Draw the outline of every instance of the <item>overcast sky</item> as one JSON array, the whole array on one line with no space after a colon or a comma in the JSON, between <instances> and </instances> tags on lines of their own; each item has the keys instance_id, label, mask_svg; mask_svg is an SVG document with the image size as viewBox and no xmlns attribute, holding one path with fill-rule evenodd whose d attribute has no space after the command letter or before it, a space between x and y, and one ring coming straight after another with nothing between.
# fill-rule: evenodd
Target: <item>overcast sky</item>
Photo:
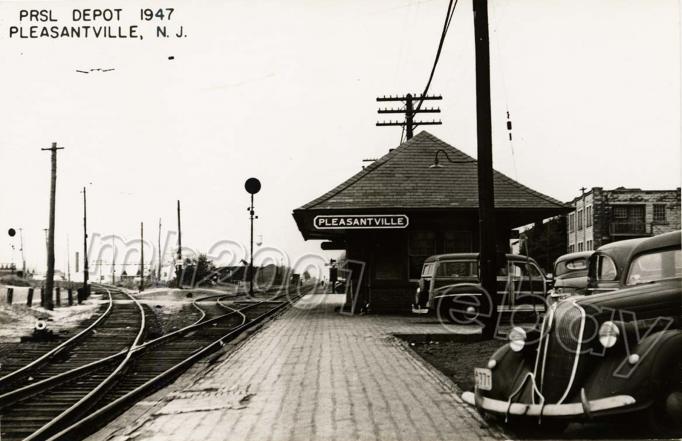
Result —
<instances>
[{"instance_id":1,"label":"overcast sky","mask_svg":"<svg viewBox=\"0 0 682 441\"><path fill-rule=\"evenodd\" d=\"M118 235L129 240L139 237L139 222L145 221L146 236L156 242L159 217L163 219L163 231L175 230L175 202L183 203L183 245L205 253L216 241L225 240L248 243L248 197L242 184L250 175L260 178L264 186L256 198L257 230L265 245L286 250L293 260L308 252L319 253L319 242L303 242L291 215L292 210L332 188L361 169L362 159L381 156L400 142L400 128L376 127L376 96L419 91L424 87L433 60L448 0L187 1L162 3L174 9L169 28L182 26L187 38L155 39L153 25L139 21L139 7L160 6L161 2L84 1L0 1L0 121L0 263L12 261L11 241L5 233L9 227L22 228L28 267L44 270L49 191L49 153L40 151L55 141L66 149L59 153L56 245L57 267L65 270L68 236L72 255L82 246L82 186L88 185L89 229L93 233ZM494 146L495 168L536 190L563 201L573 199L583 187L670 189L680 186L680 10L675 0L495 0L490 3ZM431 91L442 95L443 125L427 128L435 135L475 157L476 152L473 23L470 0L459 1ZM72 8L94 7L123 8L121 21L108 25L139 25L145 40L9 39L10 26L71 25ZM19 22L19 9L51 9L58 23ZM513 120L514 145L508 142L505 127L507 109ZM78 73L99 67L115 71Z\"/></svg>"}]
</instances>

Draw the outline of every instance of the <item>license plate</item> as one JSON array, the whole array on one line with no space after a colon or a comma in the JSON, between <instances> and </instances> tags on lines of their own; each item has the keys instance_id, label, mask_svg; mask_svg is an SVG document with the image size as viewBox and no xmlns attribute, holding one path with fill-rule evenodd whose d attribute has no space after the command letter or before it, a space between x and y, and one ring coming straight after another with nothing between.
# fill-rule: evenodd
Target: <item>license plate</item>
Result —
<instances>
[{"instance_id":1,"label":"license plate","mask_svg":"<svg viewBox=\"0 0 682 441\"><path fill-rule=\"evenodd\" d=\"M475 385L479 388L477 389L488 391L492 389L492 377L491 370L486 368L475 368L474 372L475 380Z\"/></svg>"}]
</instances>

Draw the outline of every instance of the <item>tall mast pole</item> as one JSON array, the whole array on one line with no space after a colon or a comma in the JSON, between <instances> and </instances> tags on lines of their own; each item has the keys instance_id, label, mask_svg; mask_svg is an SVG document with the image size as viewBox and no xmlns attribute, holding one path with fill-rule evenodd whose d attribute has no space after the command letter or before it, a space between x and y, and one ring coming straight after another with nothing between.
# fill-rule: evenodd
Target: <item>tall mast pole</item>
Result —
<instances>
[{"instance_id":1,"label":"tall mast pole","mask_svg":"<svg viewBox=\"0 0 682 441\"><path fill-rule=\"evenodd\" d=\"M499 302L497 294L496 279L496 249L494 201L491 107L489 37L487 0L473 0L475 47L476 75L477 144L479 211L479 225L480 269L481 285L488 294L491 300L491 314L484 326L483 335L487 338L493 338L497 321L497 306Z\"/></svg>"},{"instance_id":2,"label":"tall mast pole","mask_svg":"<svg viewBox=\"0 0 682 441\"><path fill-rule=\"evenodd\" d=\"M57 147L57 143L53 142L51 148L43 148L42 151L51 151L51 177L50 200L48 236L47 251L47 270L45 288L45 293L46 299L45 306L50 310L54 309L53 295L54 281L54 270L55 262L54 249L55 227L56 186L57 160L57 151L63 149L63 147Z\"/></svg>"},{"instance_id":3,"label":"tall mast pole","mask_svg":"<svg viewBox=\"0 0 682 441\"><path fill-rule=\"evenodd\" d=\"M84 261L83 272L83 299L87 298L89 294L88 279L89 281L89 268L87 248L87 240L88 236L87 231L87 199L86 188L84 185L83 190L83 232L84 230L83 239L83 257Z\"/></svg>"},{"instance_id":4,"label":"tall mast pole","mask_svg":"<svg viewBox=\"0 0 682 441\"><path fill-rule=\"evenodd\" d=\"M162 256L161 251L161 236L162 220L163 219L159 218L159 222L158 241L158 263L157 280L157 284L161 279Z\"/></svg>"},{"instance_id":5,"label":"tall mast pole","mask_svg":"<svg viewBox=\"0 0 682 441\"><path fill-rule=\"evenodd\" d=\"M141 293L144 289L144 236L143 223L142 221L140 226L141 238L141 244L140 277L140 281L139 290Z\"/></svg>"},{"instance_id":6,"label":"tall mast pole","mask_svg":"<svg viewBox=\"0 0 682 441\"><path fill-rule=\"evenodd\" d=\"M182 279L181 281L182 273L182 246L181 223L181 213L180 202L178 199L177 204L177 214L178 236L178 243L177 256L176 273L177 287L180 288L182 287Z\"/></svg>"},{"instance_id":7,"label":"tall mast pole","mask_svg":"<svg viewBox=\"0 0 682 441\"><path fill-rule=\"evenodd\" d=\"M19 227L20 237L20 249L22 260L22 277L26 278L26 263L24 254L23 237L23 229Z\"/></svg>"}]
</instances>

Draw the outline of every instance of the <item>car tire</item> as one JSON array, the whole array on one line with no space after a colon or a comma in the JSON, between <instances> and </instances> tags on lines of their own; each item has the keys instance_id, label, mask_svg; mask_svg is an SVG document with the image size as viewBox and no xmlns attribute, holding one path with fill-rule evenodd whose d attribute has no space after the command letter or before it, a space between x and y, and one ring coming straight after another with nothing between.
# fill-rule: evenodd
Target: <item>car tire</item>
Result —
<instances>
[{"instance_id":1,"label":"car tire","mask_svg":"<svg viewBox=\"0 0 682 441\"><path fill-rule=\"evenodd\" d=\"M484 297L474 296L462 296L458 297L439 298L437 309L438 316L441 321L446 320L451 323L455 324L466 325L477 324L481 315L481 311L486 311L485 306L481 300ZM470 308L475 308L474 312L467 311Z\"/></svg>"},{"instance_id":2,"label":"car tire","mask_svg":"<svg viewBox=\"0 0 682 441\"><path fill-rule=\"evenodd\" d=\"M644 411L644 420L650 434L670 436L682 436L682 358L679 357L670 363L668 372L679 372L678 379L672 374L670 379L660 387L652 405ZM679 414L674 416L668 414L667 407L674 402Z\"/></svg>"}]
</instances>

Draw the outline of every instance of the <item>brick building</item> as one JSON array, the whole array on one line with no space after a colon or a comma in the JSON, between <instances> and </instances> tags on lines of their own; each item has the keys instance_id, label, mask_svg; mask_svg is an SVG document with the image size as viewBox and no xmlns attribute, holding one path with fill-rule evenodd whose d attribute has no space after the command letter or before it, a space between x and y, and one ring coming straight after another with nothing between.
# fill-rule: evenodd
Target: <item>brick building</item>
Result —
<instances>
[{"instance_id":1,"label":"brick building","mask_svg":"<svg viewBox=\"0 0 682 441\"><path fill-rule=\"evenodd\" d=\"M619 187L612 190L605 190L600 187L593 187L568 203L574 210L567 215L567 251L572 252L595 249L604 244L625 239L651 236L680 229L680 188L673 190L645 190Z\"/></svg>"},{"instance_id":2,"label":"brick building","mask_svg":"<svg viewBox=\"0 0 682 441\"><path fill-rule=\"evenodd\" d=\"M423 131L377 160L338 186L294 211L293 216L304 239L324 240L323 249L344 249L348 261L360 262L354 270L361 278L353 283L363 304L368 303L373 311L409 311L424 260L432 254L478 251L478 199L477 164L474 159L430 134ZM496 171L494 175L497 249L500 253L508 251L512 229L568 212L569 208L561 202L531 189ZM456 164L442 160L442 166L433 167L437 151L445 151Z\"/></svg>"}]
</instances>

